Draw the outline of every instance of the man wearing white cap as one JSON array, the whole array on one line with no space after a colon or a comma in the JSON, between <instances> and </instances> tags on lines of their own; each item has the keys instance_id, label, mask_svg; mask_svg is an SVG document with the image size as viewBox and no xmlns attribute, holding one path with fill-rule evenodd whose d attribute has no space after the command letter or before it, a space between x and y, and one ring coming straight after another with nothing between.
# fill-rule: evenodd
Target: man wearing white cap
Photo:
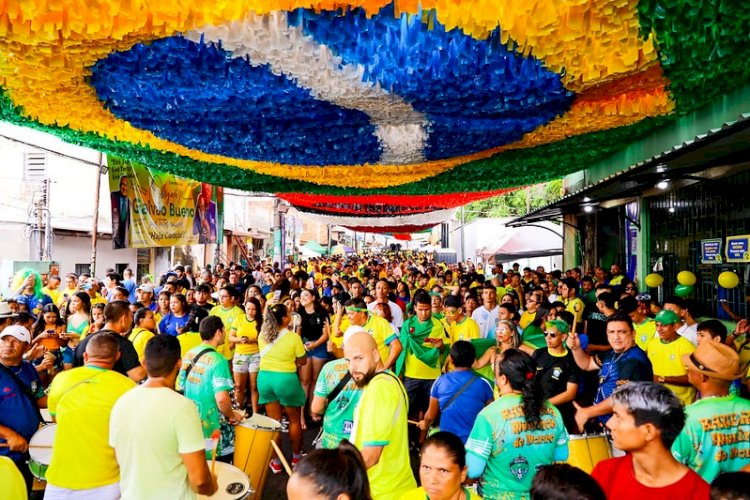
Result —
<instances>
[{"instance_id":1,"label":"man wearing white cap","mask_svg":"<svg viewBox=\"0 0 750 500\"><path fill-rule=\"evenodd\" d=\"M136 290L137 301L144 305L142 306L156 312L157 304L153 299L154 295L154 290L152 285L146 284L141 284Z\"/></svg>"},{"instance_id":2,"label":"man wearing white cap","mask_svg":"<svg viewBox=\"0 0 750 500\"><path fill-rule=\"evenodd\" d=\"M692 468L705 480L710 483L722 472L734 472L750 464L750 401L729 392L731 383L742 376L738 354L731 347L715 342L702 342L694 352L683 356L682 361L687 368L689 382L701 393L701 399L686 407L686 424L672 446L672 453L678 461Z\"/></svg>"},{"instance_id":3,"label":"man wearing white cap","mask_svg":"<svg viewBox=\"0 0 750 500\"><path fill-rule=\"evenodd\" d=\"M349 439L354 416L354 412L362 393L362 388L355 383L349 371L349 365L347 359L341 358L325 364L317 380L314 390L314 395L311 405L311 412L314 420L318 420L323 416L323 424L320 436L317 441L317 447L331 449L336 448L343 439ZM344 333L343 346L353 334L360 332L368 333L363 327L354 325L349 327Z\"/></svg>"},{"instance_id":4,"label":"man wearing white cap","mask_svg":"<svg viewBox=\"0 0 750 500\"><path fill-rule=\"evenodd\" d=\"M23 355L29 348L31 341L31 335L25 327L17 325L5 326L9 313L3 306L8 306L3 301L0 305L0 319L3 323L3 328L0 332L0 402L0 456L7 456L12 459L26 480L27 488L31 489L32 477L27 465L29 440L37 430L42 420L38 407L46 407L46 396L39 376L32 364L23 360Z\"/></svg>"}]
</instances>

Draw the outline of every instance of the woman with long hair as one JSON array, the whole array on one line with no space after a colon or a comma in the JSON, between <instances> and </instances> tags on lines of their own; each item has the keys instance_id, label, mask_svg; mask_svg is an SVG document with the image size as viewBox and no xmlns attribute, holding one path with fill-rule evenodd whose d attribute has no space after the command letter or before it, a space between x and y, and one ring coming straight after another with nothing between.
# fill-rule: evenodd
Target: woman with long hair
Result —
<instances>
[{"instance_id":1,"label":"woman with long hair","mask_svg":"<svg viewBox=\"0 0 750 500\"><path fill-rule=\"evenodd\" d=\"M244 409L246 404L246 394L248 378L250 382L251 402L252 410L254 414L259 411L257 381L260 362L260 350L258 344L258 336L263 324L263 317L261 305L257 298L249 297L245 303L245 314L236 318L232 324L229 334L229 342L235 346L235 352L233 358L233 375L235 386L235 398L240 409Z\"/></svg>"},{"instance_id":2,"label":"woman with long hair","mask_svg":"<svg viewBox=\"0 0 750 500\"><path fill-rule=\"evenodd\" d=\"M543 398L543 393L536 377L537 366L529 355L517 349L511 349L502 353L495 364L495 380L500 397L479 413L467 442L468 477L479 478L480 494L487 498L528 498L535 471L539 466L568 459L568 435L559 412L555 407Z\"/></svg>"},{"instance_id":3,"label":"woman with long hair","mask_svg":"<svg viewBox=\"0 0 750 500\"><path fill-rule=\"evenodd\" d=\"M406 308L411 300L411 294L409 286L407 282L403 281L399 281L396 286L396 304L401 308L404 313L406 312Z\"/></svg>"},{"instance_id":4,"label":"woman with long hair","mask_svg":"<svg viewBox=\"0 0 750 500\"><path fill-rule=\"evenodd\" d=\"M494 362L498 359L500 354L508 350L520 348L520 337L516 328L513 322L506 320L498 320L495 331L496 345L487 349L480 358L476 360L473 366L474 369L480 369L491 363L494 367Z\"/></svg>"},{"instance_id":5,"label":"woman with long hair","mask_svg":"<svg viewBox=\"0 0 750 500\"><path fill-rule=\"evenodd\" d=\"M155 313L155 318L157 325L161 325L161 320L165 317L171 312L170 306L171 292L164 290L158 293L157 300L157 305Z\"/></svg>"},{"instance_id":6,"label":"woman with long hair","mask_svg":"<svg viewBox=\"0 0 750 500\"><path fill-rule=\"evenodd\" d=\"M306 351L300 336L288 329L291 319L291 312L284 304L275 304L266 309L258 341L261 356L257 381L260 405L265 405L267 416L281 422L283 408L289 420L289 435L293 450L292 464L295 465L301 458L302 446L301 409L305 404L306 396L298 377L297 368L307 363ZM277 458L271 461L270 467L275 475L282 471L281 461Z\"/></svg>"},{"instance_id":7,"label":"woman with long hair","mask_svg":"<svg viewBox=\"0 0 750 500\"><path fill-rule=\"evenodd\" d=\"M63 369L63 361L62 350L67 344L67 338L65 335L65 325L64 321L61 317L59 309L53 304L48 304L43 306L37 319L34 323L31 331L32 337L32 345L41 345L45 350L45 357L55 356L54 367L46 372L51 377L46 382L51 382L51 378L56 373ZM34 364L40 364L44 358L39 358Z\"/></svg>"},{"instance_id":8,"label":"woman with long hair","mask_svg":"<svg viewBox=\"0 0 750 500\"><path fill-rule=\"evenodd\" d=\"M68 299L65 316L66 320L66 330L70 338L74 337L79 339L85 336L89 331L91 324L91 303L89 295L84 292L76 292Z\"/></svg>"},{"instance_id":9,"label":"woman with long hair","mask_svg":"<svg viewBox=\"0 0 750 500\"><path fill-rule=\"evenodd\" d=\"M155 319L154 312L147 308L141 307L134 313L133 328L128 338L133 345L139 357L139 361L143 362L145 352L145 348L148 341L155 336L157 329Z\"/></svg>"},{"instance_id":10,"label":"woman with long hair","mask_svg":"<svg viewBox=\"0 0 750 500\"><path fill-rule=\"evenodd\" d=\"M300 305L296 312L300 317L301 327L300 332L305 348L309 362L298 368L298 375L306 395L307 405L312 401L312 390L324 365L329 359L329 354L327 350L327 342L330 336L330 317L320 303L318 294L315 290L303 289L300 294ZM303 410L301 423L302 429L306 430L306 420Z\"/></svg>"},{"instance_id":11,"label":"woman with long hair","mask_svg":"<svg viewBox=\"0 0 750 500\"><path fill-rule=\"evenodd\" d=\"M173 293L169 299L169 313L163 316L159 324L159 332L166 335L177 336L184 332L189 321L189 307L185 296L180 293Z\"/></svg>"}]
</instances>

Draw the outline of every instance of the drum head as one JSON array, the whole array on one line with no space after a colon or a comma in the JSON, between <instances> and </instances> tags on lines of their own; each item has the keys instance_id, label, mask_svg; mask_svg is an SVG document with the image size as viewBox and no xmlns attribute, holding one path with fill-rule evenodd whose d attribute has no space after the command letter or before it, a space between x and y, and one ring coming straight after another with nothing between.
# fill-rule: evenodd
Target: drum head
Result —
<instances>
[{"instance_id":1,"label":"drum head","mask_svg":"<svg viewBox=\"0 0 750 500\"><path fill-rule=\"evenodd\" d=\"M221 462L216 462L215 467L215 473L217 477L218 486L218 490L210 499L233 500L240 500L249 497L253 492L248 476L240 469L232 465ZM198 498L205 498L202 495Z\"/></svg>"},{"instance_id":2,"label":"drum head","mask_svg":"<svg viewBox=\"0 0 750 500\"><path fill-rule=\"evenodd\" d=\"M49 464L52 456L52 449L51 447L54 443L54 439L56 431L56 423L43 427L33 435L29 443L29 453L32 459L44 464ZM34 446L45 446L44 448L36 447Z\"/></svg>"},{"instance_id":3,"label":"drum head","mask_svg":"<svg viewBox=\"0 0 750 500\"><path fill-rule=\"evenodd\" d=\"M269 417L262 415L258 414L254 414L249 418L244 420L240 425L250 428L257 429L275 431L281 431L281 423Z\"/></svg>"}]
</instances>

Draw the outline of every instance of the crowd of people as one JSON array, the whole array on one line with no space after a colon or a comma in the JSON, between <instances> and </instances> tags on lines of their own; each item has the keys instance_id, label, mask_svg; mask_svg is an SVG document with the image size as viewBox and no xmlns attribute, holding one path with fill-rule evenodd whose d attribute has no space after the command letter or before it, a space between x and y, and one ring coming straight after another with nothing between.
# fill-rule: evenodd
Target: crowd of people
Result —
<instances>
[{"instance_id":1,"label":"crowd of people","mask_svg":"<svg viewBox=\"0 0 750 500\"><path fill-rule=\"evenodd\" d=\"M214 493L219 486L209 469L210 459L232 462L236 425L257 412L283 423L291 445L289 498L411 499L538 498L749 498L746 473L750 467L750 325L745 319L733 324L699 316L697 304L675 296L658 303L614 265L584 274L577 268L565 271L496 266L486 270L468 263L446 264L420 256L392 254L323 258L280 265L259 260L244 266L231 264L195 270L179 265L155 279L107 270L104 280L88 275L42 276L30 269L17 273L0 308L0 484L16 485L13 498L25 498L35 476L29 442L45 421L58 424L46 475L45 498L187 498ZM597 461L590 474L562 462L573 460L569 436L606 436L612 458ZM304 450L303 432L321 423L314 450ZM286 457L274 456L268 465L274 474L282 473ZM412 472L413 454L418 452L417 475Z\"/></svg>"}]
</instances>

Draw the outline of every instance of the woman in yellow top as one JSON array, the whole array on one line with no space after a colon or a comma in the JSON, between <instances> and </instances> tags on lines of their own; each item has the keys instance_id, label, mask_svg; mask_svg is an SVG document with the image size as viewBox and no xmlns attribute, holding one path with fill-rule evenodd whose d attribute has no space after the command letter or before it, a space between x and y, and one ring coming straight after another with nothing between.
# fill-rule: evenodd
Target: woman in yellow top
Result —
<instances>
[{"instance_id":1,"label":"woman in yellow top","mask_svg":"<svg viewBox=\"0 0 750 500\"><path fill-rule=\"evenodd\" d=\"M255 298L248 298L245 303L245 315L239 316L233 321L229 334L229 342L235 346L235 351L233 359L233 375L235 386L235 398L241 409L245 409L246 399L245 395L247 387L248 375L250 380L251 400L253 414L258 413L258 401L257 378L260 362L260 357L258 343L258 333L263 324L262 311L259 301Z\"/></svg>"},{"instance_id":2,"label":"woman in yellow top","mask_svg":"<svg viewBox=\"0 0 750 500\"><path fill-rule=\"evenodd\" d=\"M149 340L155 336L156 328L155 316L154 312L147 308L142 307L134 314L133 329L128 338L133 345L138 355L139 361L143 362L146 344Z\"/></svg>"},{"instance_id":3,"label":"woman in yellow top","mask_svg":"<svg viewBox=\"0 0 750 500\"><path fill-rule=\"evenodd\" d=\"M257 382L259 395L259 404L264 405L268 416L278 421L282 419L282 406L289 419L289 435L293 450L292 466L301 459L302 445L301 408L305 405L306 397L297 373L297 367L306 364L307 360L306 352L300 336L288 329L291 319L291 312L284 304L275 304L267 307L258 341L261 359ZM269 465L275 475L283 471L280 459L273 459Z\"/></svg>"},{"instance_id":4,"label":"woman in yellow top","mask_svg":"<svg viewBox=\"0 0 750 500\"><path fill-rule=\"evenodd\" d=\"M404 494L400 500L478 500L481 498L475 493L462 485L467 476L466 453L463 443L459 437L449 432L441 431L429 437L422 446L419 473L421 486Z\"/></svg>"}]
</instances>

